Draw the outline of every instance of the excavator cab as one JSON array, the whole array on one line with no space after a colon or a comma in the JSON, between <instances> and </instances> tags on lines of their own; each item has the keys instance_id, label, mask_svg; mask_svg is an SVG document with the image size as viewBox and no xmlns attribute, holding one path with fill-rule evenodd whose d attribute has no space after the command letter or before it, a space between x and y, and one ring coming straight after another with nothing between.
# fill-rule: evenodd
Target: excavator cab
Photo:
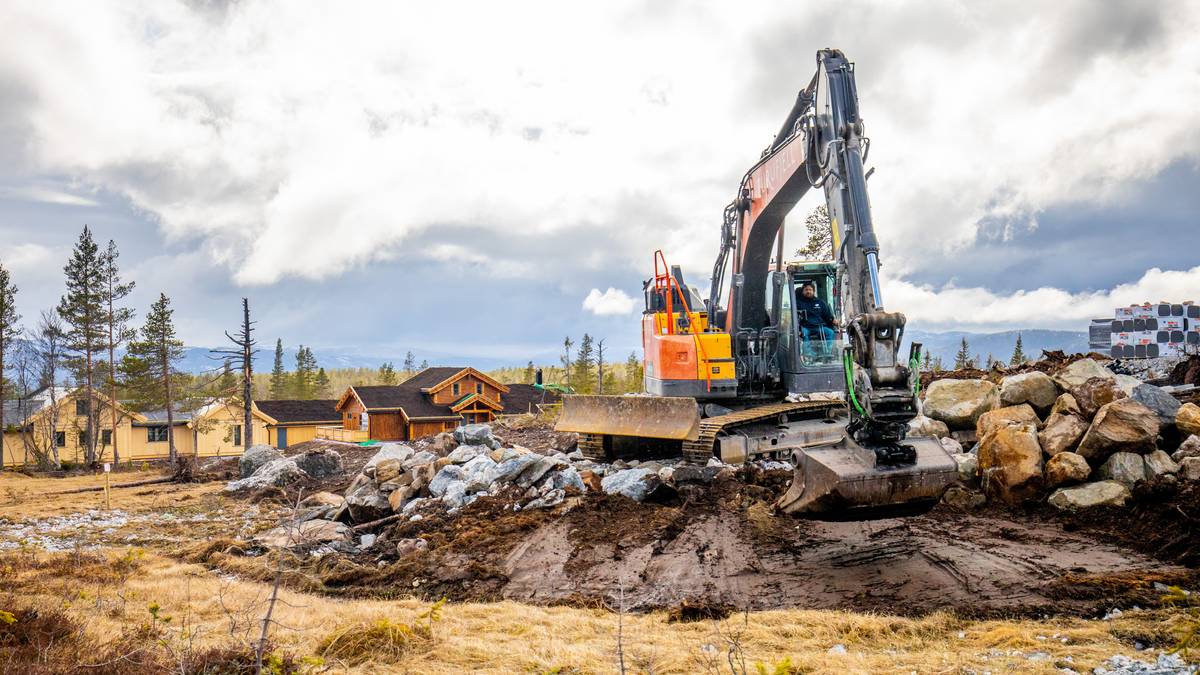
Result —
<instances>
[{"instance_id":1,"label":"excavator cab","mask_svg":"<svg viewBox=\"0 0 1200 675\"><path fill-rule=\"evenodd\" d=\"M833 261L788 263L780 294L780 372L787 391L794 394L828 393L840 393L845 390L844 371L841 361L844 344L843 333L840 328L829 331L805 330L805 311L798 307L803 287L811 283L816 291L816 298L830 308L835 320L842 324L840 300L836 289L837 267Z\"/></svg>"}]
</instances>

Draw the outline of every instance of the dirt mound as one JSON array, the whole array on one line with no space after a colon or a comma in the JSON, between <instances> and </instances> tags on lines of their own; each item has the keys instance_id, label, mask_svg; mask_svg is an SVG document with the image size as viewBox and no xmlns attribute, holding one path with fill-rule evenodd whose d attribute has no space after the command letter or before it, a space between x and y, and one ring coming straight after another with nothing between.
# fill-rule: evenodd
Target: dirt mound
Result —
<instances>
[{"instance_id":1,"label":"dirt mound","mask_svg":"<svg viewBox=\"0 0 1200 675\"><path fill-rule=\"evenodd\" d=\"M483 497L454 515L434 514L384 529L371 549L352 555L299 556L300 574L319 580L327 592L359 596L388 597L414 593L427 599L478 600L506 599L547 604L611 605L619 595L628 609L679 608L680 620L710 612L782 608L836 608L913 615L944 609L967 615L1095 614L1112 607L1153 601L1153 581L1197 586L1197 572L1169 565L1111 542L1109 537L1033 514L965 514L940 507L925 516L858 523L821 523L774 516L769 501L788 479L787 472L762 472L747 468L708 487L687 485L670 503L638 503L623 497L595 494L572 497L556 510L514 511L504 498ZM405 545L403 557L397 551L397 542L420 538L424 547Z\"/></svg>"}]
</instances>

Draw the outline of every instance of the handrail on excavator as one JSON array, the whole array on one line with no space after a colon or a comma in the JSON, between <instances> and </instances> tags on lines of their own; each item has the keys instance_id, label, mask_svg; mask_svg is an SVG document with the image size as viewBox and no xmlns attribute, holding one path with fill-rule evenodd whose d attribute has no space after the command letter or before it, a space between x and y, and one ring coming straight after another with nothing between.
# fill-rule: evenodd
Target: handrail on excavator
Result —
<instances>
[{"instance_id":1,"label":"handrail on excavator","mask_svg":"<svg viewBox=\"0 0 1200 675\"><path fill-rule=\"evenodd\" d=\"M692 317L682 291L675 279L670 273L670 268L666 261L663 251L659 249L654 252L654 287L656 293L664 291L667 319L667 334L672 335L676 334L676 324L673 311L674 293L678 293L680 303L687 318L688 331L693 337L697 347L699 358L704 364L704 370L706 382L706 390L711 392L711 371L708 365L708 357L695 322Z\"/></svg>"}]
</instances>

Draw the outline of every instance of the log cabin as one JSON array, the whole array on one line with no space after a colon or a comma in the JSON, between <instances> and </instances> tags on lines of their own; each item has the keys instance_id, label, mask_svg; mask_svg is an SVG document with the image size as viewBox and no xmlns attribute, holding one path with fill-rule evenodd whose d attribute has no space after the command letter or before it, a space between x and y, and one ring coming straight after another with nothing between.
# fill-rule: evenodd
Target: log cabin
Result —
<instances>
[{"instance_id":1,"label":"log cabin","mask_svg":"<svg viewBox=\"0 0 1200 675\"><path fill-rule=\"evenodd\" d=\"M462 424L493 422L498 415L524 413L531 409L535 400L550 396L557 402L557 396L528 385L506 385L471 367L432 367L424 370L399 385L349 387L337 401L336 409L342 421L339 428L318 428L317 437L354 442L373 440L411 440L453 429Z\"/></svg>"}]
</instances>

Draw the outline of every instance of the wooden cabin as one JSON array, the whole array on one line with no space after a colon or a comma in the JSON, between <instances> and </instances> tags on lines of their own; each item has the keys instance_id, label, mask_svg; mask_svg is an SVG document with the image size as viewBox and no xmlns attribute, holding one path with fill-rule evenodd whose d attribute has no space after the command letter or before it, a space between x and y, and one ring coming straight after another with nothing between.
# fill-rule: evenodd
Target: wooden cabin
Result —
<instances>
[{"instance_id":1,"label":"wooden cabin","mask_svg":"<svg viewBox=\"0 0 1200 675\"><path fill-rule=\"evenodd\" d=\"M525 412L532 399L524 388L532 385L505 385L471 367L433 367L422 371L399 385L385 386L351 386L337 401L336 409L340 417L341 427L318 429L318 436L335 440L351 441L380 440L410 440L450 430L462 424L492 422L498 415ZM522 387L511 409L506 406L506 399L512 391L512 387Z\"/></svg>"},{"instance_id":2,"label":"wooden cabin","mask_svg":"<svg viewBox=\"0 0 1200 675\"><path fill-rule=\"evenodd\" d=\"M258 409L267 419L267 443L281 450L296 444L316 439L319 426L341 425L341 415L337 409L338 399L314 400L281 400L260 400L255 402Z\"/></svg>"}]
</instances>

